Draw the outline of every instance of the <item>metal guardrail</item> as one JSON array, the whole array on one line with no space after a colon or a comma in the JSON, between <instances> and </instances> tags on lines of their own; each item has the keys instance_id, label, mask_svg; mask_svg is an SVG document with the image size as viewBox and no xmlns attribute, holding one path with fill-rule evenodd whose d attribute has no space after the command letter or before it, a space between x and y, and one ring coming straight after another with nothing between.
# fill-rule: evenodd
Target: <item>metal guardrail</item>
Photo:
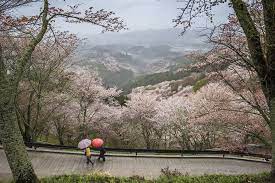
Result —
<instances>
[{"instance_id":1,"label":"metal guardrail","mask_svg":"<svg viewBox=\"0 0 275 183\"><path fill-rule=\"evenodd\" d=\"M104 147L106 151L118 152L122 152L135 153L137 157L138 153L151 153L170 154L179 154L182 156L185 154L190 154L194 155L203 154L211 154L211 155L215 154L219 154L223 155L223 157L226 155L248 156L263 158L268 161L270 158L271 160L271 155L267 155L251 153L242 152L238 152L210 150L205 150L201 151L195 150L176 150L156 149L138 149L122 148L118 148ZM64 149L79 150L76 146L72 146L58 145L43 143L25 143L26 146L32 148L40 148L40 147L56 149ZM97 150L96 148L92 148L93 150Z\"/></svg>"}]
</instances>

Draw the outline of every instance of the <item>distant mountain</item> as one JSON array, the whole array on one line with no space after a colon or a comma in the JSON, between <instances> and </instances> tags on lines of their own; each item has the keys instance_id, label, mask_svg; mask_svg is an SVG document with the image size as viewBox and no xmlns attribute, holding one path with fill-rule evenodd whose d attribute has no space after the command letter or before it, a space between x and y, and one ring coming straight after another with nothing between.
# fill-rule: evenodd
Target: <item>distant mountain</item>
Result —
<instances>
[{"instance_id":1,"label":"distant mountain","mask_svg":"<svg viewBox=\"0 0 275 183\"><path fill-rule=\"evenodd\" d=\"M205 50L209 49L204 40L200 35L200 33L193 31L186 32L183 36L179 36L181 30L177 29L165 29L161 30L153 30L139 31L124 33L109 33L91 36L82 44L78 47L75 58L76 66L85 67L93 70L97 70L100 75L107 86L117 86L121 88L130 89L136 86L140 86L150 84L155 84L164 81L177 79L185 75L185 73L174 74L181 68L191 63L191 61L185 58L185 54L195 50Z\"/></svg>"},{"instance_id":2,"label":"distant mountain","mask_svg":"<svg viewBox=\"0 0 275 183\"><path fill-rule=\"evenodd\" d=\"M78 65L88 65L92 62L105 65L108 68L113 69L120 70L120 68L131 70L138 75L142 74L158 72L166 70L169 66L174 65L177 58L184 57L184 54L179 52L173 51L171 47L167 45L161 45L145 47L146 46L114 45L100 45L94 46L85 44L80 46L77 51L77 55L75 57L76 60L78 60Z\"/></svg>"},{"instance_id":3,"label":"distant mountain","mask_svg":"<svg viewBox=\"0 0 275 183\"><path fill-rule=\"evenodd\" d=\"M205 42L206 38L202 36L202 32L188 30L182 37L180 34L182 30L174 28L174 29L145 30L141 31L136 31L124 33L107 33L88 36L87 40L88 40L89 44L96 45L108 45L113 44L120 45L153 46L163 45L167 45L171 47L175 47L177 49L181 49L181 51L200 50L208 49L209 47Z\"/></svg>"}]
</instances>

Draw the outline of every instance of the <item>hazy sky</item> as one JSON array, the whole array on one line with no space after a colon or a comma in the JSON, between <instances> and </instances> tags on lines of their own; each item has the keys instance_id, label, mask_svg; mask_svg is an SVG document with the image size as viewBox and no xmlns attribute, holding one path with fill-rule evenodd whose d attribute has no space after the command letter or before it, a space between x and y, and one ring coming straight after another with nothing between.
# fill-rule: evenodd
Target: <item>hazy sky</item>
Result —
<instances>
[{"instance_id":1,"label":"hazy sky","mask_svg":"<svg viewBox=\"0 0 275 183\"><path fill-rule=\"evenodd\" d=\"M81 10L92 6L98 9L103 8L107 10L113 11L126 22L129 31L143 30L148 29L159 29L172 28L174 24L172 23L172 19L174 19L180 11L176 9L183 6L183 2L179 2L179 0L76 0L66 0L66 3L62 0L50 0L52 6L61 7L65 7L77 3L81 4ZM100 32L100 29L90 25L86 24L69 24L59 20L56 24L57 27L62 30L68 30L79 35L85 35L94 34ZM219 22L224 22L231 11L225 4L215 9L215 17L214 21ZM41 5L37 4L18 10L18 13L30 15L35 13L39 11ZM200 17L202 18L197 19L196 26L203 27L207 25L210 26L209 21L204 17Z\"/></svg>"}]
</instances>

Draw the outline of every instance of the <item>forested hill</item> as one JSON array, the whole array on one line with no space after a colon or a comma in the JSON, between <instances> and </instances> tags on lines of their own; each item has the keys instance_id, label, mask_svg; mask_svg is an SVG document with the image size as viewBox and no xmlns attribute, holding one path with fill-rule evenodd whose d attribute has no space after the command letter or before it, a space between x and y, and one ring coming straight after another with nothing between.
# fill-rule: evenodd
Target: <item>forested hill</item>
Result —
<instances>
[{"instance_id":1,"label":"forested hill","mask_svg":"<svg viewBox=\"0 0 275 183\"><path fill-rule=\"evenodd\" d=\"M162 30L151 30L131 32L122 34L112 35L114 34L99 35L88 38L87 42L79 46L75 59L76 61L76 65L91 70L96 70L101 78L103 79L105 86L122 88L128 94L132 88L140 86L153 85L161 82L181 79L189 75L191 73L180 71L193 62L190 60L186 59L185 55L194 50L199 50L208 48L204 43L202 38L195 32L189 32L182 37L179 36L180 30L176 29L164 29Z\"/></svg>"},{"instance_id":2,"label":"forested hill","mask_svg":"<svg viewBox=\"0 0 275 183\"><path fill-rule=\"evenodd\" d=\"M174 73L176 72L170 71L166 71L168 72L163 72L146 75L138 77L135 80L131 81L122 87L125 94L126 94L130 93L132 89L141 86L154 85L160 83L164 81L178 80L188 76L192 73L188 71L181 71Z\"/></svg>"},{"instance_id":3,"label":"forested hill","mask_svg":"<svg viewBox=\"0 0 275 183\"><path fill-rule=\"evenodd\" d=\"M144 75L137 77L122 87L125 94L131 93L132 89L142 86L155 85L161 83L165 81L189 80L187 83L189 84L187 85L193 85L195 84L197 80L199 80L203 78L206 72L210 72L213 68L211 66L207 65L201 68L193 67L191 66L197 62L193 60L184 59L184 60L178 62L177 64L170 66L168 71ZM187 79L193 75L199 75L196 80L192 80Z\"/></svg>"}]
</instances>

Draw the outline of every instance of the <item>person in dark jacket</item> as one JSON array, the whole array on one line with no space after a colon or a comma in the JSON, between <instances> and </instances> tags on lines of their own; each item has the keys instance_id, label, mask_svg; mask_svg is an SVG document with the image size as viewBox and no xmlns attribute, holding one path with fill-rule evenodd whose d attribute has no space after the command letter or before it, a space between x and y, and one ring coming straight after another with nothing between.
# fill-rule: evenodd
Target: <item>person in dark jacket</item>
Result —
<instances>
[{"instance_id":1,"label":"person in dark jacket","mask_svg":"<svg viewBox=\"0 0 275 183\"><path fill-rule=\"evenodd\" d=\"M104 147L101 147L99 148L100 152L98 159L99 161L102 157L102 159L105 163L105 155L106 151Z\"/></svg>"}]
</instances>

